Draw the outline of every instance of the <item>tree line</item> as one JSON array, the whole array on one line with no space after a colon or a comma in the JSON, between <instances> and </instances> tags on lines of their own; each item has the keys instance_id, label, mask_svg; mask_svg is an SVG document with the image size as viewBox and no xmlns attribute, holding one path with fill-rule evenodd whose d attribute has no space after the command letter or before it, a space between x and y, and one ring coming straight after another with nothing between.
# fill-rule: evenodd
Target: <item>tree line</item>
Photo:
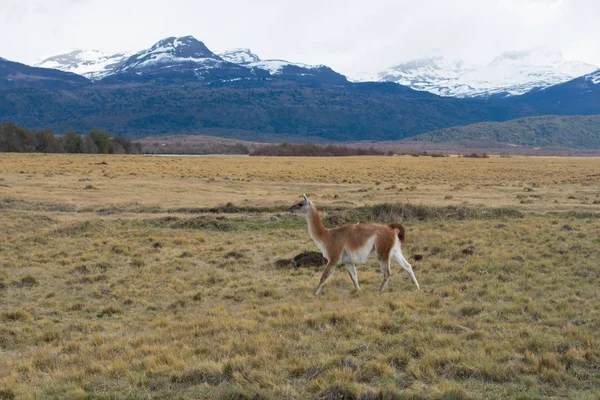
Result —
<instances>
[{"instance_id":1,"label":"tree line","mask_svg":"<svg viewBox=\"0 0 600 400\"><path fill-rule=\"evenodd\" d=\"M0 124L0 152L31 152L54 153L78 153L101 154L140 154L142 150L141 143L131 141L123 136L112 137L106 132L97 129L93 130L86 135L80 135L73 131L69 131L61 135L55 135L51 129L45 129L38 131L33 131L10 122Z\"/></svg>"},{"instance_id":2,"label":"tree line","mask_svg":"<svg viewBox=\"0 0 600 400\"><path fill-rule=\"evenodd\" d=\"M384 155L387 154L380 150L374 149L373 147L367 148L356 148L344 146L330 145L323 146L311 144L291 144L285 142L281 144L277 144L261 146L250 153L250 156L309 156L313 157L318 156L328 157L337 156Z\"/></svg>"}]
</instances>

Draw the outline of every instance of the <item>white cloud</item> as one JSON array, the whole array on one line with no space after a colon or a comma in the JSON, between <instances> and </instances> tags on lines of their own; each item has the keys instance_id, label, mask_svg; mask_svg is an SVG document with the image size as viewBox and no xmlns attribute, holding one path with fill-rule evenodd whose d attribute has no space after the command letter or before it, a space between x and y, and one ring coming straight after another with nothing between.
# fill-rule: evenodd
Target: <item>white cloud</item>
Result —
<instances>
[{"instance_id":1,"label":"white cloud","mask_svg":"<svg viewBox=\"0 0 600 400\"><path fill-rule=\"evenodd\" d=\"M524 49L540 45L558 48L569 58L600 64L600 50L594 40L600 35L600 26L594 20L600 13L600 2L593 0L375 0L368 1L348 0L319 0L291 1L257 0L253 2L238 0L205 1L111 0L3 0L9 3L0 9L0 35L5 38L0 44L0 57L31 63L43 55L69 48L96 48L109 52L142 49L167 36L194 35L215 52L235 47L249 47L263 58L281 58L308 63L323 63L351 76L371 75L395 63L434 53L475 63L485 63L503 51Z\"/></svg>"}]
</instances>

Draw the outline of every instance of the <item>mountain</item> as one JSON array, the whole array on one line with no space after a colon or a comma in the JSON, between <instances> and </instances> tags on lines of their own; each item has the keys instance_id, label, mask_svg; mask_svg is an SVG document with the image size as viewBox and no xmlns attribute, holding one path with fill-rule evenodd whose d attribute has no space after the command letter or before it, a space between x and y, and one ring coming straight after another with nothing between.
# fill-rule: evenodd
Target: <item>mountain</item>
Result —
<instances>
[{"instance_id":1,"label":"mountain","mask_svg":"<svg viewBox=\"0 0 600 400\"><path fill-rule=\"evenodd\" d=\"M51 128L60 133L72 129L84 133L96 128L132 138L174 134L201 134L250 139L258 135L275 138L313 138L317 141L398 140L433 131L480 122L498 122L544 114L600 114L599 72L550 87L531 91L524 95L504 97L494 96L484 99L441 97L423 90L418 91L395 83L381 82L351 83L344 76L323 65L310 65L280 60L262 60L248 49L235 49L219 54L212 52L205 44L191 36L166 38L150 47L122 59L107 57L107 61L88 64L104 68L102 78L93 82L79 75L51 69L36 68L0 59L0 121L11 121L31 129ZM426 85L425 75L434 77L453 90L468 70L461 62L447 62L438 58L413 63L405 68L424 73L411 77ZM548 61L548 55L506 53L489 65L499 70L532 63L524 60L538 57ZM581 64L563 63L556 56L553 64L572 74L581 70ZM80 60L94 58L77 53ZM63 69L71 65L64 58Z\"/></svg>"},{"instance_id":2,"label":"mountain","mask_svg":"<svg viewBox=\"0 0 600 400\"><path fill-rule=\"evenodd\" d=\"M594 72L564 83L549 87L543 90L533 91L524 95L513 98L507 99L506 102L526 104L537 109L539 113L546 114L574 115L576 114L585 115L596 114L600 113L600 69Z\"/></svg>"},{"instance_id":3,"label":"mountain","mask_svg":"<svg viewBox=\"0 0 600 400\"><path fill-rule=\"evenodd\" d=\"M521 118L504 122L486 122L444 129L415 136L409 141L421 141L435 143L484 143L488 148L491 144L500 145L505 145L513 147L525 146L532 147L551 147L600 149L600 115L592 115L590 116L548 116Z\"/></svg>"},{"instance_id":4,"label":"mountain","mask_svg":"<svg viewBox=\"0 0 600 400\"><path fill-rule=\"evenodd\" d=\"M239 48L235 49L232 49L218 55L224 60L232 63L239 64L247 64L260 61L260 58L256 54L252 53L250 49L246 48Z\"/></svg>"},{"instance_id":5,"label":"mountain","mask_svg":"<svg viewBox=\"0 0 600 400\"><path fill-rule=\"evenodd\" d=\"M0 58L0 90L10 90L27 88L44 89L67 89L88 84L90 81L83 76L51 69L34 67Z\"/></svg>"},{"instance_id":6,"label":"mountain","mask_svg":"<svg viewBox=\"0 0 600 400\"><path fill-rule=\"evenodd\" d=\"M266 79L287 80L295 80L316 83L344 84L348 82L344 76L323 65L314 66L280 60L262 60L248 49L240 49L230 50L220 55L215 54L200 41L191 36L177 38L172 37L159 41L149 49L143 50L131 56L118 65L112 72L101 81L105 83L141 82L150 81L165 83L172 82L179 82L202 81L208 83L215 83L239 80L261 81Z\"/></svg>"},{"instance_id":7,"label":"mountain","mask_svg":"<svg viewBox=\"0 0 600 400\"><path fill-rule=\"evenodd\" d=\"M44 58L33 66L44 68L50 68L78 74L95 81L103 78L109 75L125 60L132 54L130 52L111 54L106 54L98 50L87 50L77 49L62 53L57 54Z\"/></svg>"},{"instance_id":8,"label":"mountain","mask_svg":"<svg viewBox=\"0 0 600 400\"><path fill-rule=\"evenodd\" d=\"M596 70L597 66L577 61L565 61L561 53L551 51L543 47L540 47L525 51L504 52L487 65L468 67L461 61L449 61L441 57L431 57L412 61L394 66L383 71L378 76L379 81L395 82L412 88L416 90L423 90L443 96L462 97L495 97L517 96L533 90L541 89L565 82Z\"/></svg>"},{"instance_id":9,"label":"mountain","mask_svg":"<svg viewBox=\"0 0 600 400\"><path fill-rule=\"evenodd\" d=\"M347 78L343 75L336 72L327 66L321 65L312 65L297 63L293 63L283 60L262 60L245 65L253 71L260 70L267 71L273 77L279 79L304 81L309 82L335 84L344 84L348 83Z\"/></svg>"},{"instance_id":10,"label":"mountain","mask_svg":"<svg viewBox=\"0 0 600 400\"><path fill-rule=\"evenodd\" d=\"M221 57L227 61L241 65L253 71L260 70L268 72L272 78L290 80L308 81L318 83L343 84L348 83L347 78L343 75L336 72L324 65L310 65L301 63L297 63L276 59L262 60L248 49L233 49L220 54Z\"/></svg>"},{"instance_id":11,"label":"mountain","mask_svg":"<svg viewBox=\"0 0 600 400\"><path fill-rule=\"evenodd\" d=\"M266 134L273 138L298 136L337 141L372 140L396 140L447 127L483 121L501 121L535 114L534 110L524 104L493 104L485 101L439 97L426 92L419 92L393 83L349 83L344 85L322 84L292 80L237 81L221 82L208 85L201 81L158 85L153 82L130 84L103 84L103 80L96 84L69 91L32 90L26 91L0 92L0 121L11 121L31 129L50 128L58 132L74 129L79 132L89 132L93 127L132 138L174 134L200 134L249 139L257 133Z\"/></svg>"},{"instance_id":12,"label":"mountain","mask_svg":"<svg viewBox=\"0 0 600 400\"><path fill-rule=\"evenodd\" d=\"M237 64L226 61L207 48L204 43L191 36L178 37L171 37L161 40L148 49L137 52L118 65L111 74L101 80L105 83L147 82L173 83L192 81L200 81L209 82L235 79L268 78L268 73L263 72L255 73L251 70Z\"/></svg>"},{"instance_id":13,"label":"mountain","mask_svg":"<svg viewBox=\"0 0 600 400\"><path fill-rule=\"evenodd\" d=\"M80 74L94 81L102 81L106 83L146 82L177 83L195 81L202 81L206 83L215 83L236 80L262 80L266 79L285 80L293 80L316 83L344 84L348 82L345 76L336 72L324 65L310 65L280 60L262 60L248 48L233 49L219 54L213 53L204 43L191 36L171 37L159 41L149 48L135 53L130 52L113 54L106 54L96 50L72 50L45 58L36 64L36 66Z\"/></svg>"},{"instance_id":14,"label":"mountain","mask_svg":"<svg viewBox=\"0 0 600 400\"><path fill-rule=\"evenodd\" d=\"M441 57L429 57L411 61L391 67L383 71L378 74L378 80L385 82L393 82L410 87L415 90L430 92L441 96L460 97L468 97L459 95L458 80L461 75L469 71L464 67L463 62L458 60L452 61L448 61ZM471 88L467 87L462 90L467 93Z\"/></svg>"}]
</instances>

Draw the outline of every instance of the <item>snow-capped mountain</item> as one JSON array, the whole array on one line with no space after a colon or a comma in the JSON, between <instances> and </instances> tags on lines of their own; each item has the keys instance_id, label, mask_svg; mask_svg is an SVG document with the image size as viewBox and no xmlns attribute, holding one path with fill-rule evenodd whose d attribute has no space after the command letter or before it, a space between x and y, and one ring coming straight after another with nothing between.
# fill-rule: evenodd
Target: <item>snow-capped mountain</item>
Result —
<instances>
[{"instance_id":1,"label":"snow-capped mountain","mask_svg":"<svg viewBox=\"0 0 600 400\"><path fill-rule=\"evenodd\" d=\"M393 82L421 91L426 91L443 96L454 96L458 85L458 81L461 75L470 71L464 67L462 61L449 61L440 56L413 60L387 69L378 74L378 81Z\"/></svg>"},{"instance_id":2,"label":"snow-capped mountain","mask_svg":"<svg viewBox=\"0 0 600 400\"><path fill-rule=\"evenodd\" d=\"M112 54L107 54L97 50L90 50L76 49L61 53L44 58L35 64L34 67L46 68L50 68L82 75L92 80L98 80L111 74L117 66L129 57L133 53L127 52Z\"/></svg>"},{"instance_id":3,"label":"snow-capped mountain","mask_svg":"<svg viewBox=\"0 0 600 400\"><path fill-rule=\"evenodd\" d=\"M467 67L461 61L448 61L441 57L435 57L420 59L397 65L381 72L377 78L381 81L392 81L410 87L416 90L423 90L443 96L464 97L512 96L526 93L534 89L541 89L568 81L596 70L596 66L578 61L566 61L560 52L555 52L543 47L539 47L526 51L504 52L487 65Z\"/></svg>"},{"instance_id":4,"label":"snow-capped mountain","mask_svg":"<svg viewBox=\"0 0 600 400\"><path fill-rule=\"evenodd\" d=\"M268 79L298 80L325 83L347 83L346 77L322 65L315 66L281 60L262 60L248 49L232 49L220 54L215 54L202 42L192 36L164 38L149 48L133 53L121 53L109 55L96 50L73 50L42 59L36 66L58 69L83 75L92 80L112 83L136 81L175 82L193 81L216 82L229 82L243 80Z\"/></svg>"},{"instance_id":5,"label":"snow-capped mountain","mask_svg":"<svg viewBox=\"0 0 600 400\"><path fill-rule=\"evenodd\" d=\"M225 60L237 64L247 64L260 61L260 58L256 54L252 53L250 49L246 48L240 48L236 49L232 49L218 55Z\"/></svg>"},{"instance_id":6,"label":"snow-capped mountain","mask_svg":"<svg viewBox=\"0 0 600 400\"><path fill-rule=\"evenodd\" d=\"M189 64L191 63L208 68L214 67L225 61L208 49L203 42L199 41L191 36L187 36L181 38L171 37L161 40L148 49L145 49L131 56L115 69L115 72L121 72L133 69L154 68L167 64L172 66L174 64Z\"/></svg>"},{"instance_id":7,"label":"snow-capped mountain","mask_svg":"<svg viewBox=\"0 0 600 400\"><path fill-rule=\"evenodd\" d=\"M296 63L284 60L274 59L262 60L248 48L243 49L232 49L218 55L228 61L248 68L255 73L258 71L266 71L273 77L278 78L300 80L311 80L339 84L348 82L345 76L336 72L324 65L312 65L301 63Z\"/></svg>"},{"instance_id":8,"label":"snow-capped mountain","mask_svg":"<svg viewBox=\"0 0 600 400\"><path fill-rule=\"evenodd\" d=\"M235 80L259 77L268 77L267 73L256 74L246 67L225 60L208 49L204 43L191 36L183 37L170 37L159 41L151 47L137 52L118 65L110 75L104 78L105 82L144 81L166 82Z\"/></svg>"}]
</instances>

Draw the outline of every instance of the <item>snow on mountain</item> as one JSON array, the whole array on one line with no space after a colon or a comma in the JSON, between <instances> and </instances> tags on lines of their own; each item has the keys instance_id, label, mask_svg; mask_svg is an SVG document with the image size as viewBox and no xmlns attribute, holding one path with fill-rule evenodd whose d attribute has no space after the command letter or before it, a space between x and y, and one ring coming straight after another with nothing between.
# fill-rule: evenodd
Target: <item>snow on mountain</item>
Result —
<instances>
[{"instance_id":1,"label":"snow on mountain","mask_svg":"<svg viewBox=\"0 0 600 400\"><path fill-rule=\"evenodd\" d=\"M462 61L449 61L440 56L419 59L400 64L383 71L378 75L378 81L395 82L410 87L416 90L426 91L443 96L454 96L458 88L458 80L462 74L470 71L464 67Z\"/></svg>"},{"instance_id":2,"label":"snow on mountain","mask_svg":"<svg viewBox=\"0 0 600 400\"><path fill-rule=\"evenodd\" d=\"M568 81L596 70L596 66L582 62L564 60L561 53L552 51L543 47L540 47L525 51L505 52L498 56L489 64L482 66L465 67L461 61L448 61L441 57L434 57L416 60L397 65L381 72L378 76L378 80L394 82L410 87L416 90L423 90L443 96L464 97L488 97L494 95L507 96L520 95L535 89L540 89Z\"/></svg>"},{"instance_id":3,"label":"snow on mountain","mask_svg":"<svg viewBox=\"0 0 600 400\"><path fill-rule=\"evenodd\" d=\"M296 63L278 59L261 60L256 54L245 48L246 49L235 49L219 54L220 57L227 61L249 69L253 74L258 75L266 73L272 77L276 78L296 80L310 80L316 82L339 84L347 83L348 81L345 76L338 73L323 65L312 65L301 63Z\"/></svg>"},{"instance_id":4,"label":"snow on mountain","mask_svg":"<svg viewBox=\"0 0 600 400\"><path fill-rule=\"evenodd\" d=\"M306 64L298 63L293 63L288 61L282 60L263 60L247 64L246 65L247 67L252 68L256 68L268 71L270 74L275 75L282 74L285 67L295 67L309 70L312 69L317 69L324 66L320 65L316 66Z\"/></svg>"},{"instance_id":5,"label":"snow on mountain","mask_svg":"<svg viewBox=\"0 0 600 400\"><path fill-rule=\"evenodd\" d=\"M134 69L160 67L167 64L171 66L175 64L196 64L197 67L208 69L217 67L225 61L212 52L200 41L191 36L181 37L182 38L171 37L161 40L148 49L145 49L131 56L116 68L115 72L122 72Z\"/></svg>"},{"instance_id":6,"label":"snow on mountain","mask_svg":"<svg viewBox=\"0 0 600 400\"><path fill-rule=\"evenodd\" d=\"M283 60L263 60L243 65L250 69L254 74L258 74L259 72L268 73L271 77L286 80L307 81L334 84L344 84L348 83L347 78L341 74L324 65L311 65L300 63L293 63Z\"/></svg>"},{"instance_id":7,"label":"snow on mountain","mask_svg":"<svg viewBox=\"0 0 600 400\"><path fill-rule=\"evenodd\" d=\"M36 65L43 67L58 69L83 75L91 79L114 83L135 81L178 82L200 80L207 82L230 82L245 79L270 79L297 80L336 84L347 83L346 77L323 65L311 65L280 60L263 60L246 48L232 49L220 54L215 54L200 41L191 36L164 38L149 48L133 53L122 53L108 55L96 50L74 50L46 58Z\"/></svg>"},{"instance_id":8,"label":"snow on mountain","mask_svg":"<svg viewBox=\"0 0 600 400\"><path fill-rule=\"evenodd\" d=\"M75 73L86 77L92 80L98 80L112 73L114 69L133 53L127 52L112 54L107 54L97 50L93 50L75 49L49 56L42 59L34 65L36 67L57 69L62 71Z\"/></svg>"},{"instance_id":9,"label":"snow on mountain","mask_svg":"<svg viewBox=\"0 0 600 400\"><path fill-rule=\"evenodd\" d=\"M260 58L256 54L252 53L250 49L246 48L240 48L236 49L227 50L226 52L218 54L220 57L226 61L237 64L247 64L260 61Z\"/></svg>"},{"instance_id":10,"label":"snow on mountain","mask_svg":"<svg viewBox=\"0 0 600 400\"><path fill-rule=\"evenodd\" d=\"M590 81L595 85L600 84L600 70L598 70L593 73L584 76L585 79Z\"/></svg>"},{"instance_id":11,"label":"snow on mountain","mask_svg":"<svg viewBox=\"0 0 600 400\"><path fill-rule=\"evenodd\" d=\"M220 57L227 61L253 69L255 68L267 71L273 75L280 75L286 67L295 67L308 70L321 68L325 66L321 65L316 65L316 66L300 63L295 63L284 60L276 59L262 60L255 54L250 51L250 49L244 48L240 49L233 49L219 54Z\"/></svg>"}]
</instances>

